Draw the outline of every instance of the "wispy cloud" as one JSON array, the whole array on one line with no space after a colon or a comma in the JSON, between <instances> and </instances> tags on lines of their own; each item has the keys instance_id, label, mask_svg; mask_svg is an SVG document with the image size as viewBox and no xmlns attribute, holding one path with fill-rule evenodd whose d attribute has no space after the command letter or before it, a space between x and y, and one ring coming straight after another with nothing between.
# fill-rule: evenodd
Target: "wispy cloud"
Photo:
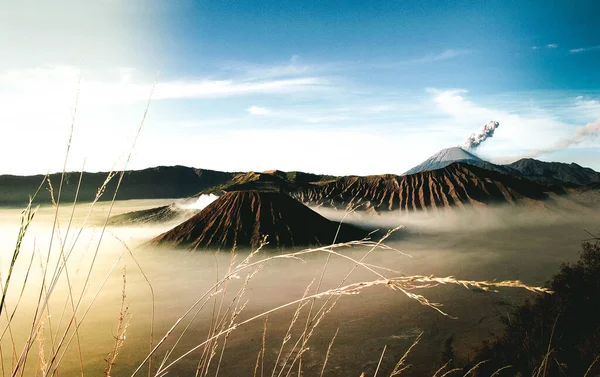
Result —
<instances>
[{"instance_id":1,"label":"wispy cloud","mask_svg":"<svg viewBox=\"0 0 600 377\"><path fill-rule=\"evenodd\" d=\"M7 103L23 102L26 106L38 109L54 106L58 102L70 104L74 95L79 77L81 76L81 100L93 105L100 105L146 101L153 85L152 81L136 78L136 72L130 69L122 69L107 73L92 72L72 67L57 66L32 69L15 70L0 72L0 99L4 108ZM291 93L326 89L330 84L327 78L305 76L293 78L265 79L246 78L219 80L200 78L160 81L156 84L153 99L219 98L250 95ZM35 103L37 99L41 103Z\"/></svg>"},{"instance_id":2,"label":"wispy cloud","mask_svg":"<svg viewBox=\"0 0 600 377\"><path fill-rule=\"evenodd\" d=\"M47 157L42 160L16 162L8 171L35 173L60 170L62 154L56 152L56 145L62 145L63 139L68 132L72 111L78 91L79 97L74 146L69 169L79 169L82 159L87 158L87 170L106 170L112 167L112 156L117 156L127 149L129 127L139 122L153 85L153 78L131 69L116 69L99 71L81 70L75 67L57 66L32 69L20 69L0 72L0 127L7 139L20 141L6 146L0 152L0 160L6 160L19 153L18 148L27 143L28 147ZM160 102L194 99L209 99L220 101L230 98L243 97L258 101L270 97L294 96L309 93L313 96L318 92L330 88L329 80L323 78L303 76L290 78L237 78L221 80L200 77L159 81L156 85L150 112L155 115L162 111L158 118L169 118L169 125L163 125L161 129L145 133L146 137L160 140L175 122L191 117L214 117L222 112L231 117L231 107L209 108L203 115L202 110L185 110L181 112L170 110L173 102L166 104ZM266 114L265 109L257 107L251 110L257 114ZM150 129L154 118L150 117L147 122ZM206 105L206 101L196 102L201 107ZM107 136L116 134L121 135L116 139ZM82 82L78 88L79 76ZM230 119L226 124L234 122Z\"/></svg>"},{"instance_id":3,"label":"wispy cloud","mask_svg":"<svg viewBox=\"0 0 600 377\"><path fill-rule=\"evenodd\" d=\"M404 59L382 61L374 60L346 61L320 62L307 62L297 55L293 56L288 60L273 64L257 64L242 62L224 62L219 65L219 69L226 73L231 73L253 78L259 79L291 78L300 76L321 77L337 72L346 71L350 71L366 67L373 68L395 68L399 66L430 63L449 60L469 55L473 51L462 49L447 49L440 52L414 57L408 57Z\"/></svg>"},{"instance_id":4,"label":"wispy cloud","mask_svg":"<svg viewBox=\"0 0 600 377\"><path fill-rule=\"evenodd\" d=\"M319 76L325 73L337 70L346 69L352 65L352 62L326 62L322 63L314 62L306 62L297 55L293 55L289 60L268 64L260 64L236 61L230 61L219 63L219 69L225 72L240 75L257 79L285 78L310 75L311 76Z\"/></svg>"},{"instance_id":5,"label":"wispy cloud","mask_svg":"<svg viewBox=\"0 0 600 377\"><path fill-rule=\"evenodd\" d=\"M251 115L259 116L263 116L272 114L272 112L270 109L253 105L247 108L247 112Z\"/></svg>"},{"instance_id":6,"label":"wispy cloud","mask_svg":"<svg viewBox=\"0 0 600 377\"><path fill-rule=\"evenodd\" d=\"M596 99L588 98L581 96L579 96L574 99L575 106L572 107L573 111L577 112L577 115L581 115L587 118L600 118L600 100Z\"/></svg>"},{"instance_id":7,"label":"wispy cloud","mask_svg":"<svg viewBox=\"0 0 600 377\"><path fill-rule=\"evenodd\" d=\"M592 51L596 50L600 50L600 45L597 46L587 47L578 48L569 50L570 53L580 53Z\"/></svg>"},{"instance_id":8,"label":"wispy cloud","mask_svg":"<svg viewBox=\"0 0 600 377\"><path fill-rule=\"evenodd\" d=\"M558 44L554 43L549 43L551 44L547 44L544 46L532 46L532 50L538 50L543 48L550 49L556 49L560 46Z\"/></svg>"},{"instance_id":9,"label":"wispy cloud","mask_svg":"<svg viewBox=\"0 0 600 377\"><path fill-rule=\"evenodd\" d=\"M442 61L452 59L471 54L473 52L470 50L466 50L448 49L439 53L431 54L416 58L407 60L400 63L408 64L431 63L431 62Z\"/></svg>"},{"instance_id":10,"label":"wispy cloud","mask_svg":"<svg viewBox=\"0 0 600 377\"><path fill-rule=\"evenodd\" d=\"M523 158L531 158L550 153L573 146L578 145L590 139L600 135L600 119L597 119L596 121L589 123L584 126L579 126L575 128L573 134L562 138L554 142L551 146L532 150L518 157Z\"/></svg>"},{"instance_id":11,"label":"wispy cloud","mask_svg":"<svg viewBox=\"0 0 600 377\"><path fill-rule=\"evenodd\" d=\"M289 93L322 89L330 85L327 79L315 77L301 77L288 79L266 80L240 81L236 80L206 80L174 81L161 83L157 84L155 92L157 99L192 98L218 98L234 96L257 94L266 94ZM132 87L132 93L136 87Z\"/></svg>"}]
</instances>

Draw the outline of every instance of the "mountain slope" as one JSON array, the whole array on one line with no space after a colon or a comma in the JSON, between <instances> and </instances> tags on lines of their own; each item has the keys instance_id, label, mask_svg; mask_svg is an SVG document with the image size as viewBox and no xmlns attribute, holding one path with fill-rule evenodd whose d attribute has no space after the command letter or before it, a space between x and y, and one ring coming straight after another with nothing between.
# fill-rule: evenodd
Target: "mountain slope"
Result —
<instances>
[{"instance_id":1,"label":"mountain slope","mask_svg":"<svg viewBox=\"0 0 600 377\"><path fill-rule=\"evenodd\" d=\"M300 172L284 172L275 170L259 173L255 172L241 173L235 175L227 181L212 187L205 189L184 201L181 206L174 202L170 205L142 210L134 211L119 215L112 216L110 220L110 225L124 225L137 223L168 222L178 219L185 219L190 217L199 212L201 209L193 209L193 204L199 197L210 195L221 195L226 192L233 191L245 191L256 190L254 191L287 192L294 191L301 187L309 187L314 182L333 179L333 177Z\"/></svg>"},{"instance_id":2,"label":"mountain slope","mask_svg":"<svg viewBox=\"0 0 600 377\"><path fill-rule=\"evenodd\" d=\"M483 162L483 160L471 153L459 147L448 148L443 149L420 164L405 172L404 175L414 174L420 172L441 169L455 162L463 162L472 163Z\"/></svg>"},{"instance_id":3,"label":"mountain slope","mask_svg":"<svg viewBox=\"0 0 600 377\"><path fill-rule=\"evenodd\" d=\"M556 162L545 162L529 158L519 160L513 163L504 165L517 174L533 180L554 184L560 184L567 183L582 186L600 182L600 174L592 169L584 167L574 163L569 164Z\"/></svg>"},{"instance_id":4,"label":"mountain slope","mask_svg":"<svg viewBox=\"0 0 600 377\"><path fill-rule=\"evenodd\" d=\"M169 205L143 210L129 212L113 216L110 216L108 224L113 226L118 225L141 224L146 224L166 222L170 222L178 220L182 221L194 215L200 210L180 208L174 203Z\"/></svg>"},{"instance_id":5,"label":"mountain slope","mask_svg":"<svg viewBox=\"0 0 600 377\"><path fill-rule=\"evenodd\" d=\"M331 182L296 191L293 195L301 201L311 205L319 205L345 209L356 208L364 210L409 212L421 210L426 211L434 211L471 205L476 206L486 206L498 203L540 203L551 198L549 194L565 194L565 190L557 186L549 186L511 175L484 169L464 163L453 163L447 167L432 171L427 171L405 176L387 175L360 177L353 176L341 178Z\"/></svg>"},{"instance_id":6,"label":"mountain slope","mask_svg":"<svg viewBox=\"0 0 600 377\"><path fill-rule=\"evenodd\" d=\"M117 197L122 200L129 199L180 198L191 196L199 191L221 184L230 180L235 174L231 173L179 166L162 167L125 172ZM0 175L0 205L17 206L24 206L28 201L29 196L33 194L42 182L43 188L36 199L36 203L50 203L51 199L47 192L48 183L44 181L44 175L24 176ZM93 200L98 190L106 180L108 173L90 173L84 172L77 202L89 202ZM80 176L80 173L70 172L65 175L62 193L61 203L72 202L74 198ZM117 173L108 184L104 194L100 200L111 200L119 177ZM54 188L55 195L57 195L61 174L57 173L49 176Z\"/></svg>"},{"instance_id":7,"label":"mountain slope","mask_svg":"<svg viewBox=\"0 0 600 377\"><path fill-rule=\"evenodd\" d=\"M224 194L195 216L152 240L152 244L188 247L192 249L204 249L208 248L225 249L244 247L257 248L266 235L270 247L285 247L327 244L333 243L338 228L338 224L328 220L288 195L279 192L233 191ZM352 226L342 226L337 241L346 241L363 238L366 233Z\"/></svg>"},{"instance_id":8,"label":"mountain slope","mask_svg":"<svg viewBox=\"0 0 600 377\"><path fill-rule=\"evenodd\" d=\"M435 170L443 168L453 163L458 162L480 167L489 170L520 176L532 180L548 184L584 186L593 183L600 182L600 173L588 168L582 167L574 163L545 162L533 159L522 159L510 164L502 165L494 164L484 160L473 154L459 147L443 149L422 163L416 166L404 173L406 175L414 174L419 172Z\"/></svg>"},{"instance_id":9,"label":"mountain slope","mask_svg":"<svg viewBox=\"0 0 600 377\"><path fill-rule=\"evenodd\" d=\"M299 172L285 172L277 170L269 170L271 171L241 173L236 175L226 182L220 185L209 188L196 195L207 194L221 195L223 192L234 191L248 190L271 191L282 191L284 192L293 191L301 187L309 186L314 182L321 182L336 179L333 176L321 175Z\"/></svg>"}]
</instances>

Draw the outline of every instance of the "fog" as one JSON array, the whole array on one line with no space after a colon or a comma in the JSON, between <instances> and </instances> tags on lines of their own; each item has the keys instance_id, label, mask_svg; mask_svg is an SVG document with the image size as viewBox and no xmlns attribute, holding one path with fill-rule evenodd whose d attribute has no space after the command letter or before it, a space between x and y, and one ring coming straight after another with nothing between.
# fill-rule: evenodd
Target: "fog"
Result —
<instances>
[{"instance_id":1,"label":"fog","mask_svg":"<svg viewBox=\"0 0 600 377\"><path fill-rule=\"evenodd\" d=\"M122 295L123 271L126 267L126 299L131 317L126 339L115 364L113 375L129 375L149 351L153 295L137 263L152 285L156 310L154 336L156 342L194 302L222 276L231 262L232 254L151 248L146 242L173 225L108 227L97 247L109 205L103 202L94 208L80 233L89 205L77 206L71 230L66 234L71 207L61 207L57 228L62 238L67 238L67 254L75 238L79 234L68 263L68 272L75 304L82 290L93 258L98 250L82 302L79 319L98 291L97 297L80 327L79 339L86 372L102 376L105 364L103 360L113 348ZM556 272L562 262L577 260L580 243L599 228L600 217L591 213L567 215L507 207L484 210L454 211L442 214L380 215L356 213L347 216L342 212L318 208L318 212L334 220L341 219L367 227L385 229L404 225L387 241L388 245L410 256L391 250L375 250L364 262L387 268L376 270L388 276L420 274L491 280L519 279L530 285L541 285ZM505 316L511 306L534 296L527 292L503 289L498 293L479 293L458 287L441 287L419 292L434 301L444 303L443 310L458 318L446 317L403 296L400 292L374 287L355 295L344 296L318 327L303 358L303 367L308 375L318 375L331 337L339 329L326 369L329 376L361 375L362 370L372 375L384 345L388 347L382 365L382 372L388 371L420 332L424 332L423 339L408 361L415 365L406 375L418 375L437 370L444 340L454 333L456 353L464 356L483 340L500 331L499 316ZM245 306L237 322L269 309L300 298L313 280L318 281L327 262L327 269L320 290L336 287L354 265L350 260L315 252L301 259L272 260L250 280L243 302ZM24 242L13 276L6 305L7 313L11 313L18 300L24 277L31 261L31 270L18 312L2 342L5 368L13 362L10 352L12 338L19 354L25 343L33 318L48 252L54 212L51 207L42 207L38 211ZM228 338L220 375L252 376L262 340L264 317L234 331ZM71 313L66 277L63 273L49 303L50 314L45 324L46 354L52 347L52 340L61 335ZM283 338L294 312L294 307L269 314L267 326L265 370L271 371ZM0 210L1 272L5 282L19 226L20 210ZM174 351L172 360L203 341L209 329L213 308L212 300L196 317ZM79 373L77 342L75 337L60 367L62 375ZM112 214L167 204L168 200L137 201L117 201ZM169 375L194 375L200 355L198 350L175 366ZM61 242L55 237L47 271L47 283L58 260ZM372 272L359 267L346 283L376 279ZM246 275L241 273L238 280L232 281L226 295L225 306L243 284ZM343 254L359 260L369 250L363 247L340 249ZM184 321L164 345L170 347L188 322ZM31 372L38 367L37 342L28 367ZM305 315L300 315L294 334L299 333L306 323ZM156 366L169 347L163 347L154 359ZM239 250L235 262L240 263L249 250ZM0 325L4 328L7 318L1 318ZM311 287L311 293L318 287L316 281ZM255 258L268 256L260 252Z\"/></svg>"},{"instance_id":2,"label":"fog","mask_svg":"<svg viewBox=\"0 0 600 377\"><path fill-rule=\"evenodd\" d=\"M178 207L184 209L196 209L201 210L203 209L216 200L219 196L212 194L202 194L194 201L189 202L189 201L178 203L177 204Z\"/></svg>"}]
</instances>

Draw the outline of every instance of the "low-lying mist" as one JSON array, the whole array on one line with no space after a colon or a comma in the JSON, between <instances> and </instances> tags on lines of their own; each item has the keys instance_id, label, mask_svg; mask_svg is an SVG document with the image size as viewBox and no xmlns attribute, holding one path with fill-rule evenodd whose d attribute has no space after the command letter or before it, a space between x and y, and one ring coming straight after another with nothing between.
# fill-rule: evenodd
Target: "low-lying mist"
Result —
<instances>
[{"instance_id":1,"label":"low-lying mist","mask_svg":"<svg viewBox=\"0 0 600 377\"><path fill-rule=\"evenodd\" d=\"M95 294L99 293L81 327L80 340L85 367L89 373L102 374L106 355L113 345L122 294L124 267L126 279L126 300L132 315L126 339L114 369L114 375L128 375L148 352L154 293L155 319L155 343L203 293L207 291L232 263L232 253L149 248L146 242L169 228L172 224L145 226L108 227L98 247L103 224L109 204L98 204L90 215L87 225L78 233L89 207L84 204L76 208L72 229L66 233L71 207L61 207L53 251L63 245L69 253L74 240L78 237L69 257L68 272L73 295L76 299L86 286L82 307L87 308ZM568 215L510 207L461 210L436 214L414 213L409 215L352 213L316 208L318 212L333 220L342 220L372 228L386 229L405 226L386 242L395 250L375 250L364 260L379 273L391 276L419 274L490 280L519 279L529 284L540 285L552 276L562 262L577 260L578 245L599 227L600 216L575 214ZM384 345L389 346L383 369L392 366L421 331L425 336L412 355L411 363L416 366L405 375L419 375L437 370L444 341L454 333L456 353L466 354L482 340L500 329L499 316L506 315L508 307L532 296L530 292L502 290L498 293L480 293L457 287L442 287L422 293L433 301L444 303L443 309L458 319L446 317L386 288L370 288L357 295L343 297L323 321L311 343L304 360L306 371L319 373L324 354L334 333L339 330L328 364L328 376L360 375L362 371L373 371ZM351 261L323 253L313 253L301 259L280 259L271 261L253 277L246 290L242 319L300 298L310 285L313 293L322 274L321 290L336 287L354 266ZM46 266L54 213L52 207L41 207L24 242L12 284L18 288L6 299L9 313L19 300L19 289L29 268L28 286L20 302L20 310L26 313L11 324L12 337L19 351L23 347L36 304L45 268L48 282L58 258L56 251ZM262 319L236 330L229 338L221 369L223 375L252 376L257 354L261 348L264 323ZM66 325L71 309L66 279L63 274L50 303L51 314L46 325L48 350L50 346L50 328L57 336ZM269 314L265 364L271 368L296 307ZM0 218L1 273L6 274L18 230L20 210L1 210ZM215 308L212 303L196 316L175 352L177 356L205 339ZM117 201L113 214L163 205L168 201ZM79 372L78 353L74 344L66 355L62 369L64 376ZM197 351L175 367L172 373L186 375L195 373L199 355ZM358 267L345 283L376 279L376 274ZM359 260L370 251L366 247L339 249L345 255ZM241 289L246 275L231 282L225 297L232 298ZM237 250L236 264L248 255L249 250ZM11 338L5 337L2 344L3 349L10 349ZM301 314L297 328L303 328L306 318ZM4 352L5 365L11 364L11 355ZM90 273L89 266L95 256L95 264Z\"/></svg>"}]
</instances>

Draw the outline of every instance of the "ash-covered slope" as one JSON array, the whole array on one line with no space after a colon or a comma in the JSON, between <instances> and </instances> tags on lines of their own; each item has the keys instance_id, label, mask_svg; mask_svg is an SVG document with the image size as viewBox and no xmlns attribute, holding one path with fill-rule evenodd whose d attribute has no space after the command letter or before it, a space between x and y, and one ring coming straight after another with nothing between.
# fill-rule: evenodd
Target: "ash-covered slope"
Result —
<instances>
[{"instance_id":1,"label":"ash-covered slope","mask_svg":"<svg viewBox=\"0 0 600 377\"><path fill-rule=\"evenodd\" d=\"M455 162L464 162L473 164L484 161L475 155L459 147L454 147L443 149L423 162L404 173L404 175L408 175L418 173L418 172L435 170L443 168Z\"/></svg>"},{"instance_id":2,"label":"ash-covered slope","mask_svg":"<svg viewBox=\"0 0 600 377\"><path fill-rule=\"evenodd\" d=\"M345 209L356 208L364 210L409 212L414 211L433 211L468 206L485 206L498 203L540 203L550 198L550 194L565 194L566 190L558 186L551 186L531 181L520 177L489 170L462 163L454 163L444 168L404 176L386 175L359 177L355 176L343 177L330 183L315 186L297 191L294 196L304 203Z\"/></svg>"},{"instance_id":3,"label":"ash-covered slope","mask_svg":"<svg viewBox=\"0 0 600 377\"><path fill-rule=\"evenodd\" d=\"M286 194L278 192L240 191L232 191L224 194L199 213L181 224L153 239L151 243L188 247L192 249L228 249L244 247L258 248L265 235L270 247L285 247L327 244L333 243L338 228L338 224L328 220ZM363 238L367 233L352 226L341 226L337 241L349 241Z\"/></svg>"},{"instance_id":4,"label":"ash-covered slope","mask_svg":"<svg viewBox=\"0 0 600 377\"><path fill-rule=\"evenodd\" d=\"M554 184L562 184L566 183L570 184L583 186L600 182L600 174L592 169L584 167L574 163L545 162L534 159L528 158L519 160L513 163L504 166L508 168L515 172L515 173L533 180Z\"/></svg>"}]
</instances>

